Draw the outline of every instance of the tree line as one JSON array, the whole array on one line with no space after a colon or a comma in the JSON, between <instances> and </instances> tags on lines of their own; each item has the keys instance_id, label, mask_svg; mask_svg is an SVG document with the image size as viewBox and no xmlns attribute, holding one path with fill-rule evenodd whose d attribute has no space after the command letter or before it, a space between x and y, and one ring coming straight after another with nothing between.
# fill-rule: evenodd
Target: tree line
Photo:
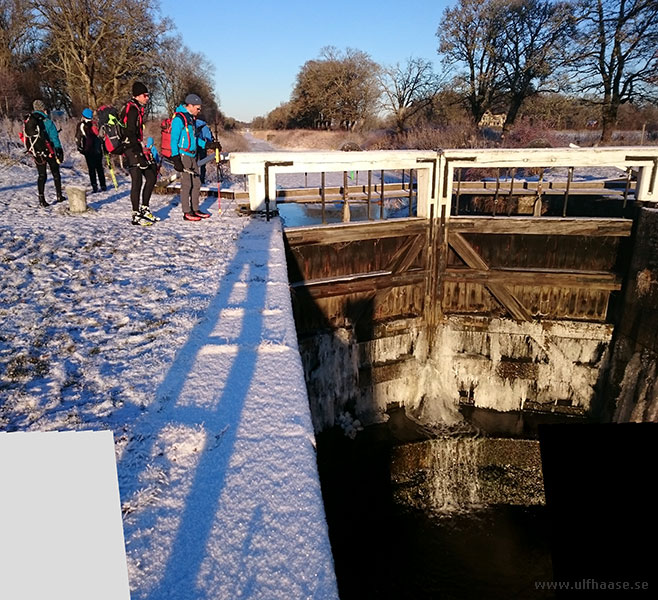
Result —
<instances>
[{"instance_id":1,"label":"tree line","mask_svg":"<svg viewBox=\"0 0 658 600\"><path fill-rule=\"evenodd\" d=\"M575 106L587 106L601 128L601 141L609 142L625 105L629 104L652 111L658 101L658 2L654 0L460 0L445 10L437 30L437 52L441 60L442 72L436 73L430 60L413 57L392 66L379 66L366 53L352 49L324 48L317 59L306 61L298 74L290 100L254 122L254 126L273 128L313 127L338 128L368 127L384 110L398 132L422 122L431 124L452 110L462 109L476 125L487 111L505 114L504 131L510 129L524 109L552 101L554 111L562 109L565 121Z\"/></svg>"},{"instance_id":2,"label":"tree line","mask_svg":"<svg viewBox=\"0 0 658 600\"><path fill-rule=\"evenodd\" d=\"M171 112L187 93L196 92L204 101L204 115L209 122L224 122L213 88L213 66L203 54L193 52L185 46L170 20L160 17L157 0L0 0L0 115L15 119L29 109L34 98L43 98L50 108L63 110L70 115L78 115L85 106L95 108L105 103L119 104L129 97L132 83L136 80L142 80L152 92L153 107Z\"/></svg>"}]
</instances>

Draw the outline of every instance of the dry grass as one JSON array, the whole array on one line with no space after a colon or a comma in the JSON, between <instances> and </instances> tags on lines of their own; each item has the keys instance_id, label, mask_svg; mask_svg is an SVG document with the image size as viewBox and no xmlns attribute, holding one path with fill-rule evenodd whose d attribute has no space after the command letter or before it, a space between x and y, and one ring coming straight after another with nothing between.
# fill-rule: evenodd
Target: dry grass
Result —
<instances>
[{"instance_id":1,"label":"dry grass","mask_svg":"<svg viewBox=\"0 0 658 600\"><path fill-rule=\"evenodd\" d=\"M254 130L250 132L256 137L269 142L277 147L293 150L339 150L346 144L355 144L364 149L365 134L351 132L295 129L297 130Z\"/></svg>"}]
</instances>

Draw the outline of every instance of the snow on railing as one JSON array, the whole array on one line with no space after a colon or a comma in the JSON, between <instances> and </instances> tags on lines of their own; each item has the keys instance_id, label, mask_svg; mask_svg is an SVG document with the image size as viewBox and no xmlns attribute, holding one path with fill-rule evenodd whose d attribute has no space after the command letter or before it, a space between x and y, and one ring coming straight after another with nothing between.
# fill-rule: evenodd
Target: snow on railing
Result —
<instances>
[{"instance_id":1,"label":"snow on railing","mask_svg":"<svg viewBox=\"0 0 658 600\"><path fill-rule=\"evenodd\" d=\"M529 169L596 167L616 167L630 173L630 168L636 173L635 201L658 202L658 148L642 146L623 147L586 148L474 149L455 149L432 151L413 150L345 152L341 151L319 152L285 152L231 153L229 157L231 173L247 175L251 211L275 210L276 206L277 175L293 173L327 173L356 171L413 170L415 174L417 198L417 217L438 216L443 213L447 219L450 215L456 169L486 169L490 168Z\"/></svg>"}]
</instances>

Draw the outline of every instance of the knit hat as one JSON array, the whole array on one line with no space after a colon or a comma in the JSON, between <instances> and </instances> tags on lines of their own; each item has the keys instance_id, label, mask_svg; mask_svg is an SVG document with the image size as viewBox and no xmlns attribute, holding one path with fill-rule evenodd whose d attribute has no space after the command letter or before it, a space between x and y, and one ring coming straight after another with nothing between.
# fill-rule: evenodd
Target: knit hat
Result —
<instances>
[{"instance_id":1,"label":"knit hat","mask_svg":"<svg viewBox=\"0 0 658 600\"><path fill-rule=\"evenodd\" d=\"M33 110L35 111L46 112L46 108L45 104L42 100L38 99L35 99L33 103Z\"/></svg>"},{"instance_id":2,"label":"knit hat","mask_svg":"<svg viewBox=\"0 0 658 600\"><path fill-rule=\"evenodd\" d=\"M85 108L82 112L82 117L86 119L92 119L93 117L93 111L89 108Z\"/></svg>"},{"instance_id":3,"label":"knit hat","mask_svg":"<svg viewBox=\"0 0 658 600\"><path fill-rule=\"evenodd\" d=\"M186 96L185 100L185 104L188 105L202 105L202 100L197 94L191 93Z\"/></svg>"},{"instance_id":4,"label":"knit hat","mask_svg":"<svg viewBox=\"0 0 658 600\"><path fill-rule=\"evenodd\" d=\"M138 95L145 94L149 94L147 87L142 82L138 81L137 81L133 84L132 89L132 93L133 97L140 96Z\"/></svg>"}]
</instances>

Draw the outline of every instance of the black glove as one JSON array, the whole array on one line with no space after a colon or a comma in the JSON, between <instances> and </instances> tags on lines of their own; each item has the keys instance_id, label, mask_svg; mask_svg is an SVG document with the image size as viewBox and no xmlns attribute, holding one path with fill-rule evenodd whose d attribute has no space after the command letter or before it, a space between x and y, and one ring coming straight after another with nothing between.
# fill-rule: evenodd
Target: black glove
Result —
<instances>
[{"instance_id":1,"label":"black glove","mask_svg":"<svg viewBox=\"0 0 658 600\"><path fill-rule=\"evenodd\" d=\"M211 141L206 143L206 149L209 150L217 150L222 151L222 147L220 142L218 141Z\"/></svg>"},{"instance_id":2,"label":"black glove","mask_svg":"<svg viewBox=\"0 0 658 600\"><path fill-rule=\"evenodd\" d=\"M172 155L172 160L174 167L175 170L179 172L183 172L184 168L181 157L180 155L174 155L173 157Z\"/></svg>"},{"instance_id":3,"label":"black glove","mask_svg":"<svg viewBox=\"0 0 658 600\"><path fill-rule=\"evenodd\" d=\"M62 162L64 157L63 150L61 147L55 149L55 154L57 159L60 163Z\"/></svg>"}]
</instances>

